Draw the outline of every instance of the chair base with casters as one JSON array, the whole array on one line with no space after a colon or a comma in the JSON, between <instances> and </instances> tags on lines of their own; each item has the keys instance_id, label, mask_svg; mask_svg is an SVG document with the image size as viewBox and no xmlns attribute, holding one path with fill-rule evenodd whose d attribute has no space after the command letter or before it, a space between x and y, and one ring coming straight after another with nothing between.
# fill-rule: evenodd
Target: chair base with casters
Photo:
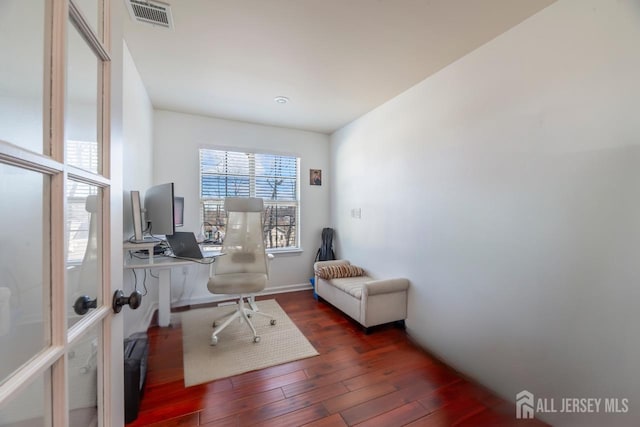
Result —
<instances>
[{"instance_id":1,"label":"chair base with casters","mask_svg":"<svg viewBox=\"0 0 640 427\"><path fill-rule=\"evenodd\" d=\"M260 312L257 307L254 300L254 295L265 287L267 280L267 275L258 273L232 273L211 276L208 283L208 290L215 294L234 294L238 297L236 309L230 313L214 321L213 324L214 330L211 337L210 345L216 345L218 341L217 335L233 321L237 319L247 324L253 333L253 342L258 343L261 339L257 334L256 330L250 319L255 315L270 319L270 324L275 326L276 322L274 316Z\"/></svg>"},{"instance_id":2,"label":"chair base with casters","mask_svg":"<svg viewBox=\"0 0 640 427\"><path fill-rule=\"evenodd\" d=\"M260 342L260 337L250 319L255 315L264 317L270 319L270 325L276 325L276 319L271 315L258 311L257 306L254 311L255 304L253 296L245 295L240 295L237 304L237 309L213 321L214 332L212 333L210 345L214 346L218 344L218 334L236 319L247 324L253 333L253 342L256 343Z\"/></svg>"}]
</instances>

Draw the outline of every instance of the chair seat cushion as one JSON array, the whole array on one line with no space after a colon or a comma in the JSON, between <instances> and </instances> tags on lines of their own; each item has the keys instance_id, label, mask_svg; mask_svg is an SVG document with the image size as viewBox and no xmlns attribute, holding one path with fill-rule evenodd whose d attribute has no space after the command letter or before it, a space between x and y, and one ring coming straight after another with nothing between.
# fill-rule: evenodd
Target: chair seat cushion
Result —
<instances>
[{"instance_id":1,"label":"chair seat cushion","mask_svg":"<svg viewBox=\"0 0 640 427\"><path fill-rule=\"evenodd\" d=\"M255 293L265 289L267 282L267 275L260 273L234 273L230 274L223 274L211 276L208 282L208 288L211 293L218 294L238 294Z\"/></svg>"}]
</instances>

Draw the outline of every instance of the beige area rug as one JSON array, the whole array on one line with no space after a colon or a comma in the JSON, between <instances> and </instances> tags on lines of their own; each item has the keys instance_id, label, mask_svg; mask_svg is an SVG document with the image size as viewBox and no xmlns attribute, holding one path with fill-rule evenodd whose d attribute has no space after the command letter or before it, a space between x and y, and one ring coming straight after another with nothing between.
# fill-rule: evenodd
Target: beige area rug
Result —
<instances>
[{"instance_id":1,"label":"beige area rug","mask_svg":"<svg viewBox=\"0 0 640 427\"><path fill-rule=\"evenodd\" d=\"M276 325L271 326L269 319L261 316L252 316L252 321L261 339L259 343L254 343L250 328L244 322L234 321L218 335L218 345L210 346L213 320L236 309L236 305L190 310L179 314L181 318L183 334L184 381L186 387L202 383L317 355L318 353L275 300L256 301L260 311L273 315L276 319Z\"/></svg>"}]
</instances>

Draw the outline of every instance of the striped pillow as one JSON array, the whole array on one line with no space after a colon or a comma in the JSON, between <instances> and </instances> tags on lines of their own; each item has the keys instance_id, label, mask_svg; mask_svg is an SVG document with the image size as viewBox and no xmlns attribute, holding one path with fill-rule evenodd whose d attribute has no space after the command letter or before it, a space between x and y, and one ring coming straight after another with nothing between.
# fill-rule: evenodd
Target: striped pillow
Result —
<instances>
[{"instance_id":1,"label":"striped pillow","mask_svg":"<svg viewBox=\"0 0 640 427\"><path fill-rule=\"evenodd\" d=\"M364 275L364 270L361 268L353 265L347 264L337 264L333 265L329 265L318 268L315 272L318 277L323 279L328 280L335 278L355 277Z\"/></svg>"}]
</instances>

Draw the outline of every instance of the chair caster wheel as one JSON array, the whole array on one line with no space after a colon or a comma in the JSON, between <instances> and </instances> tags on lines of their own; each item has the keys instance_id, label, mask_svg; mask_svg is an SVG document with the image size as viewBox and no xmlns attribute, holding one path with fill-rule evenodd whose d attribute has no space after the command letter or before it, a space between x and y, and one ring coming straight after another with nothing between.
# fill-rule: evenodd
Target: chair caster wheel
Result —
<instances>
[{"instance_id":1,"label":"chair caster wheel","mask_svg":"<svg viewBox=\"0 0 640 427\"><path fill-rule=\"evenodd\" d=\"M252 317L252 314L251 313L247 313L247 317L250 318Z\"/></svg>"},{"instance_id":2,"label":"chair caster wheel","mask_svg":"<svg viewBox=\"0 0 640 427\"><path fill-rule=\"evenodd\" d=\"M217 323L215 320L212 324L212 326L214 329L217 325Z\"/></svg>"},{"instance_id":3,"label":"chair caster wheel","mask_svg":"<svg viewBox=\"0 0 640 427\"><path fill-rule=\"evenodd\" d=\"M217 345L218 341L218 337L216 336L212 336L211 340L210 345L213 346Z\"/></svg>"},{"instance_id":4,"label":"chair caster wheel","mask_svg":"<svg viewBox=\"0 0 640 427\"><path fill-rule=\"evenodd\" d=\"M275 319L271 319L270 321L270 325L272 325L272 326L276 324L276 320Z\"/></svg>"},{"instance_id":5,"label":"chair caster wheel","mask_svg":"<svg viewBox=\"0 0 640 427\"><path fill-rule=\"evenodd\" d=\"M261 337L258 336L254 337L253 341L254 343L258 343L260 342L260 338Z\"/></svg>"}]
</instances>

